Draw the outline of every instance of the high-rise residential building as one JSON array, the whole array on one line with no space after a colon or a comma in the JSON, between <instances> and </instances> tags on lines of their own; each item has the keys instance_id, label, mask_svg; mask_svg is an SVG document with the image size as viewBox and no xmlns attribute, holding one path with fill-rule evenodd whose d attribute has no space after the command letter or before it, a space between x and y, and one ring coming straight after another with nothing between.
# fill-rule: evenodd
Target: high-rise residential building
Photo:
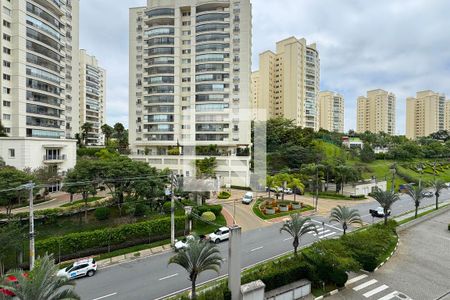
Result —
<instances>
[{"instance_id":1,"label":"high-rise residential building","mask_svg":"<svg viewBox=\"0 0 450 300\"><path fill-rule=\"evenodd\" d=\"M58 0L15 0L13 1L1 1L0 47L1 51L0 80L1 90L0 99L0 115L9 137L0 140L0 154L9 165L20 167L37 167L47 164L62 171L74 166L76 155L70 155L75 147L75 141L64 139L78 133L79 63L79 34L78 30L79 14L79 0L66 1Z\"/></svg>"},{"instance_id":2,"label":"high-rise residential building","mask_svg":"<svg viewBox=\"0 0 450 300\"><path fill-rule=\"evenodd\" d=\"M80 52L80 109L79 107L80 115L79 120L80 132L82 132L82 126L87 123L91 125L91 127L86 140L88 145L104 145L104 137L101 130L101 126L106 123L106 71L100 67L98 61L94 56L90 56L83 48Z\"/></svg>"},{"instance_id":3,"label":"high-rise residential building","mask_svg":"<svg viewBox=\"0 0 450 300\"><path fill-rule=\"evenodd\" d=\"M411 139L428 136L433 133L446 129L445 121L446 105L446 96L429 90L417 92L416 98L412 97L407 98L406 111L406 136Z\"/></svg>"},{"instance_id":4,"label":"high-rise residential building","mask_svg":"<svg viewBox=\"0 0 450 300\"><path fill-rule=\"evenodd\" d=\"M381 89L378 89L367 92L367 97L362 96L357 99L357 132L362 133L368 131L374 133L379 133L381 132L393 135L396 134L396 97L394 94Z\"/></svg>"},{"instance_id":5,"label":"high-rise residential building","mask_svg":"<svg viewBox=\"0 0 450 300\"><path fill-rule=\"evenodd\" d=\"M130 13L130 54L129 139L133 158L145 161L158 168L168 168L177 173L189 177L195 174L195 161L216 154L217 166L216 174L226 184L249 185L249 157L242 154L247 153L251 142L250 80L251 66L251 7L250 0L178 0L156 1L149 0L145 7L131 8Z\"/></svg>"},{"instance_id":6,"label":"high-rise residential building","mask_svg":"<svg viewBox=\"0 0 450 300\"><path fill-rule=\"evenodd\" d=\"M319 93L319 112L320 128L333 132L344 132L344 97L336 92L327 91L323 91Z\"/></svg>"},{"instance_id":7,"label":"high-rise residential building","mask_svg":"<svg viewBox=\"0 0 450 300\"><path fill-rule=\"evenodd\" d=\"M266 51L260 54L259 59L258 81L259 81L258 87L252 90L252 98L257 100L254 108L260 110L266 110L267 114L266 118L282 117L296 121L296 125L307 128L319 129L318 101L318 97L320 89L320 64L319 53L315 44L307 45L305 38L299 39L291 37L277 43L276 48L276 52Z\"/></svg>"},{"instance_id":8,"label":"high-rise residential building","mask_svg":"<svg viewBox=\"0 0 450 300\"><path fill-rule=\"evenodd\" d=\"M446 130L450 132L450 101L447 100L445 104L445 130Z\"/></svg>"}]
</instances>

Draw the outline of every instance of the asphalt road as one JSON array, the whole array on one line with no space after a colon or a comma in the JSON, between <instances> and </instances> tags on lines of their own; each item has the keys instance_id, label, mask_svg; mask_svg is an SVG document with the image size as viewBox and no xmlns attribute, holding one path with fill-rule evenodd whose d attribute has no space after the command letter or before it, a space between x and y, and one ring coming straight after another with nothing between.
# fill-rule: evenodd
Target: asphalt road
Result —
<instances>
[{"instance_id":1,"label":"asphalt road","mask_svg":"<svg viewBox=\"0 0 450 300\"><path fill-rule=\"evenodd\" d=\"M168 266L167 262L174 253L170 252L117 265L98 271L94 277L77 280L76 290L83 299L93 300L108 299L156 299L190 287L190 282L184 269L176 265ZM242 267L244 268L292 250L292 241L286 233L280 234L279 230L282 224L275 224L242 233ZM219 245L224 261L220 274L209 272L202 274L197 283L201 283L227 274L228 241ZM392 215L398 215L413 209L413 201L406 196L401 196L401 200L394 204L392 211ZM379 205L375 202L356 205L354 208L360 209L363 220L367 223L371 223L373 219L368 212L370 208L375 208ZM341 231L332 225L326 224L325 232L320 235L326 238L330 238L340 235ZM320 239L312 235L308 235L301 240L301 245L307 245ZM315 217L313 219L322 231L322 221L327 222L325 218ZM421 207L434 204L434 198L428 198L423 201ZM446 191L441 196L442 201L450 200L450 192Z\"/></svg>"}]
</instances>

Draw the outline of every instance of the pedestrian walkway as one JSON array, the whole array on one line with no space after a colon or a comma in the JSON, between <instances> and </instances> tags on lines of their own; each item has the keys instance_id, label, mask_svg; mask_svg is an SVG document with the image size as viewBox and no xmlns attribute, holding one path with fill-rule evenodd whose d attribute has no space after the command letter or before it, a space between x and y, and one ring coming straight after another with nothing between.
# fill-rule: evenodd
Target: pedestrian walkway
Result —
<instances>
[{"instance_id":1,"label":"pedestrian walkway","mask_svg":"<svg viewBox=\"0 0 450 300\"><path fill-rule=\"evenodd\" d=\"M347 281L346 285L347 289L343 291L340 295L332 299L358 299L397 300L401 299L406 300L411 300L411 298L399 291L395 290L389 286L381 282L376 279L371 278L368 274L351 274L351 278Z\"/></svg>"},{"instance_id":2,"label":"pedestrian walkway","mask_svg":"<svg viewBox=\"0 0 450 300\"><path fill-rule=\"evenodd\" d=\"M397 217L395 217L396 222L400 222L411 217L414 217L415 215L415 211L412 211ZM435 206L434 204L432 205L427 207L419 208L418 213L419 214L429 211L433 211L435 210ZM445 201L447 202L440 202L440 207L447 206L445 205L450 205L450 201Z\"/></svg>"}]
</instances>

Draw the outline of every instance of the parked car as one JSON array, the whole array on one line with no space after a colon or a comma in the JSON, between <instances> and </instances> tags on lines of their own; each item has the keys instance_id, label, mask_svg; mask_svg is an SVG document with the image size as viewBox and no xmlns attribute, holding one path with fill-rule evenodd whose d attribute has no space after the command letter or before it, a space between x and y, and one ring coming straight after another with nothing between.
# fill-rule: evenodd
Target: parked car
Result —
<instances>
[{"instance_id":1,"label":"parked car","mask_svg":"<svg viewBox=\"0 0 450 300\"><path fill-rule=\"evenodd\" d=\"M230 231L228 227L222 227L218 229L215 232L210 234L209 237L210 242L216 243L217 244L225 240L229 239L229 233Z\"/></svg>"},{"instance_id":2,"label":"parked car","mask_svg":"<svg viewBox=\"0 0 450 300\"><path fill-rule=\"evenodd\" d=\"M68 279L73 279L86 276L90 277L94 276L97 270L97 264L94 258L84 258L86 259L81 259L74 262L74 263L67 267L58 271L57 276L61 277L65 277Z\"/></svg>"},{"instance_id":3,"label":"parked car","mask_svg":"<svg viewBox=\"0 0 450 300\"><path fill-rule=\"evenodd\" d=\"M430 198L434 196L434 193L430 191L426 191L422 193L422 196L428 198Z\"/></svg>"},{"instance_id":4,"label":"parked car","mask_svg":"<svg viewBox=\"0 0 450 300\"><path fill-rule=\"evenodd\" d=\"M284 193L289 195L292 194L293 194L293 192L291 188L286 188L285 190L284 188Z\"/></svg>"},{"instance_id":5,"label":"parked car","mask_svg":"<svg viewBox=\"0 0 450 300\"><path fill-rule=\"evenodd\" d=\"M181 240L175 240L175 246L174 244L175 251L179 251L185 249L187 249L189 245L189 241L194 239L195 238L193 235L189 235L187 236ZM199 236L200 240L205 240L206 236L205 235L201 235Z\"/></svg>"},{"instance_id":6,"label":"parked car","mask_svg":"<svg viewBox=\"0 0 450 300\"><path fill-rule=\"evenodd\" d=\"M253 193L251 192L247 192L242 199L242 203L245 204L250 204L253 200Z\"/></svg>"},{"instance_id":7,"label":"parked car","mask_svg":"<svg viewBox=\"0 0 450 300\"><path fill-rule=\"evenodd\" d=\"M375 209L370 209L369 212L373 217L379 217L381 218L385 216L384 211L385 210L381 207L379 207ZM388 210L388 211L387 215L390 216L391 214L391 210Z\"/></svg>"}]
</instances>

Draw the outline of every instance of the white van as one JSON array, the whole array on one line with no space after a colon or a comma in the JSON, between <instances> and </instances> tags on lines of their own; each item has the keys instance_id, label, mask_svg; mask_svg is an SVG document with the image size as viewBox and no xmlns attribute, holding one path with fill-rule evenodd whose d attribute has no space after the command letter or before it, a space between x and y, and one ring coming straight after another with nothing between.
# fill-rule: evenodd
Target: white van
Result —
<instances>
[{"instance_id":1,"label":"white van","mask_svg":"<svg viewBox=\"0 0 450 300\"><path fill-rule=\"evenodd\" d=\"M253 193L251 192L247 192L242 199L242 203L245 204L250 204L253 200Z\"/></svg>"}]
</instances>

